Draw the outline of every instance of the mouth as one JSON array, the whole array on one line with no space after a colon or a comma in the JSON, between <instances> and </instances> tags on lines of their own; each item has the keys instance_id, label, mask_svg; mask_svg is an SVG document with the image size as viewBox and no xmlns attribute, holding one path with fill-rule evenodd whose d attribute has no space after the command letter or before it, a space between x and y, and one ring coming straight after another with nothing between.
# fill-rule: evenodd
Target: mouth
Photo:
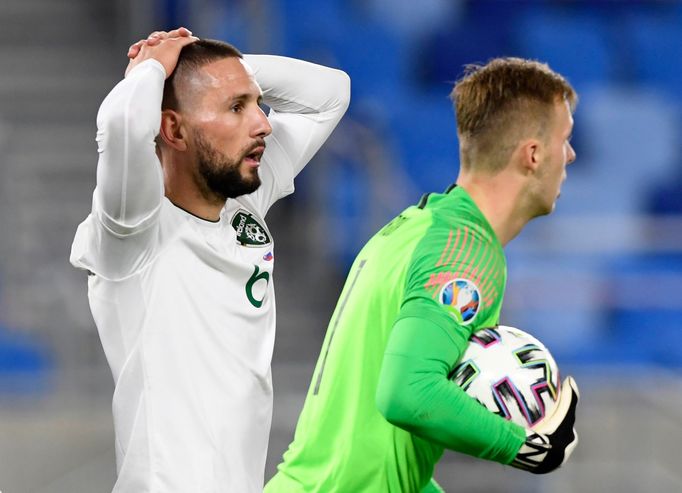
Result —
<instances>
[{"instance_id":1,"label":"mouth","mask_svg":"<svg viewBox=\"0 0 682 493\"><path fill-rule=\"evenodd\" d=\"M263 154L265 150L265 145L258 145L252 149L246 154L244 158L244 162L249 166L255 168L259 166Z\"/></svg>"}]
</instances>

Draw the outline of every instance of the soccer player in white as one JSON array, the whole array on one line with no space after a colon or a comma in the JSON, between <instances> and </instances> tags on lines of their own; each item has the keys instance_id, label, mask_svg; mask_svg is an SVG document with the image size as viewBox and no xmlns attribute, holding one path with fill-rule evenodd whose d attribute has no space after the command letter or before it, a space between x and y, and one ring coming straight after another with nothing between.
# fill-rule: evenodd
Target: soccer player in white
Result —
<instances>
[{"instance_id":1,"label":"soccer player in white","mask_svg":"<svg viewBox=\"0 0 682 493\"><path fill-rule=\"evenodd\" d=\"M91 213L78 228L70 255L73 266L89 271L88 288L90 306L115 382L113 405L118 477L113 492L187 493L262 492L272 409L271 360L275 330L275 304L272 275L274 243L263 219L272 203L293 191L293 179L325 141L343 115L349 103L349 77L343 72L297 60L273 56L243 56L230 45L196 38L183 28L168 33L160 32L130 47L127 75L106 97L97 115L99 160ZM267 118L259 105L261 99L271 108Z\"/></svg>"}]
</instances>

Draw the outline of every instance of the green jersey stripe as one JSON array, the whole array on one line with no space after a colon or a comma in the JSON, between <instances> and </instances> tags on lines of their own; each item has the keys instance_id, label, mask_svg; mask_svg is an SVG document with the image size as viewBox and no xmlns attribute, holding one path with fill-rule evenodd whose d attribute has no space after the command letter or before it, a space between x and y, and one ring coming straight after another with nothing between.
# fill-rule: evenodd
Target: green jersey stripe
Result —
<instances>
[{"instance_id":1,"label":"green jersey stripe","mask_svg":"<svg viewBox=\"0 0 682 493\"><path fill-rule=\"evenodd\" d=\"M461 230L458 228L456 232L456 239L454 244L446 261L445 261L443 265L445 265L449 264L452 257L455 251L456 251L460 248Z\"/></svg>"},{"instance_id":2,"label":"green jersey stripe","mask_svg":"<svg viewBox=\"0 0 682 493\"><path fill-rule=\"evenodd\" d=\"M440 258L436 264L436 266L444 265L443 264L443 258L444 258L446 253L447 253L450 246L453 234L452 230L450 230L445 248L444 248ZM456 244L457 240L455 240Z\"/></svg>"},{"instance_id":3,"label":"green jersey stripe","mask_svg":"<svg viewBox=\"0 0 682 493\"><path fill-rule=\"evenodd\" d=\"M464 236L462 241L462 245L458 248L458 252L456 256L451 265L452 268L459 262L463 252L467 246L470 246L469 239L469 230L468 226L464 226Z\"/></svg>"}]
</instances>

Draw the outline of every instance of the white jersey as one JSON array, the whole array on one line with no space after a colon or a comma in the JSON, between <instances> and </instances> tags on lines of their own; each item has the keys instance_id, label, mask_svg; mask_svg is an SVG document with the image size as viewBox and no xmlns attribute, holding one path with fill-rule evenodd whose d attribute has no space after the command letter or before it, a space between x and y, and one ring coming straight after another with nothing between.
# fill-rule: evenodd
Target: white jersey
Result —
<instances>
[{"instance_id":1,"label":"white jersey","mask_svg":"<svg viewBox=\"0 0 682 493\"><path fill-rule=\"evenodd\" d=\"M118 476L114 492L245 493L262 491L266 453L272 413L272 391L270 367L275 331L275 303L272 274L274 254L272 237L263 219L273 202L293 191L293 178L321 146L345 112L349 98L349 79L343 72L292 59L272 56L246 56L271 110L268 117L272 128L260 166L261 187L254 193L227 201L218 222L205 221L179 208L164 197L161 167L155 153L154 137L158 134L165 69L152 59L137 66L105 99L98 114L98 145L100 154L92 212L79 227L71 251L72 265L89 271L89 303L115 382L113 408Z\"/></svg>"}]
</instances>

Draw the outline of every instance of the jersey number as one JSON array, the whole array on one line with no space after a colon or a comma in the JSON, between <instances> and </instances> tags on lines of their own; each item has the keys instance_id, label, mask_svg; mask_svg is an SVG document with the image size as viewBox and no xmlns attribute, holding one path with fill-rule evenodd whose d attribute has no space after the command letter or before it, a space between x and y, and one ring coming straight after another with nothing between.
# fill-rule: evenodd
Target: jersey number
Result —
<instances>
[{"instance_id":1,"label":"jersey number","mask_svg":"<svg viewBox=\"0 0 682 493\"><path fill-rule=\"evenodd\" d=\"M320 386L331 344L337 327L342 316L348 300L355 286L357 280L366 263L366 259L360 260L360 262L350 287L339 307L339 311L332 327L328 342L320 369L313 392L313 395L318 395Z\"/></svg>"},{"instance_id":2,"label":"jersey number","mask_svg":"<svg viewBox=\"0 0 682 493\"><path fill-rule=\"evenodd\" d=\"M264 290L263 297L259 300L255 298L253 292L253 288L256 282L263 279L266 283L266 289L269 282L270 275L267 271L259 272L259 267L254 265L255 269L245 286L246 295L249 301L254 307L259 308L262 306L266 291Z\"/></svg>"}]
</instances>

